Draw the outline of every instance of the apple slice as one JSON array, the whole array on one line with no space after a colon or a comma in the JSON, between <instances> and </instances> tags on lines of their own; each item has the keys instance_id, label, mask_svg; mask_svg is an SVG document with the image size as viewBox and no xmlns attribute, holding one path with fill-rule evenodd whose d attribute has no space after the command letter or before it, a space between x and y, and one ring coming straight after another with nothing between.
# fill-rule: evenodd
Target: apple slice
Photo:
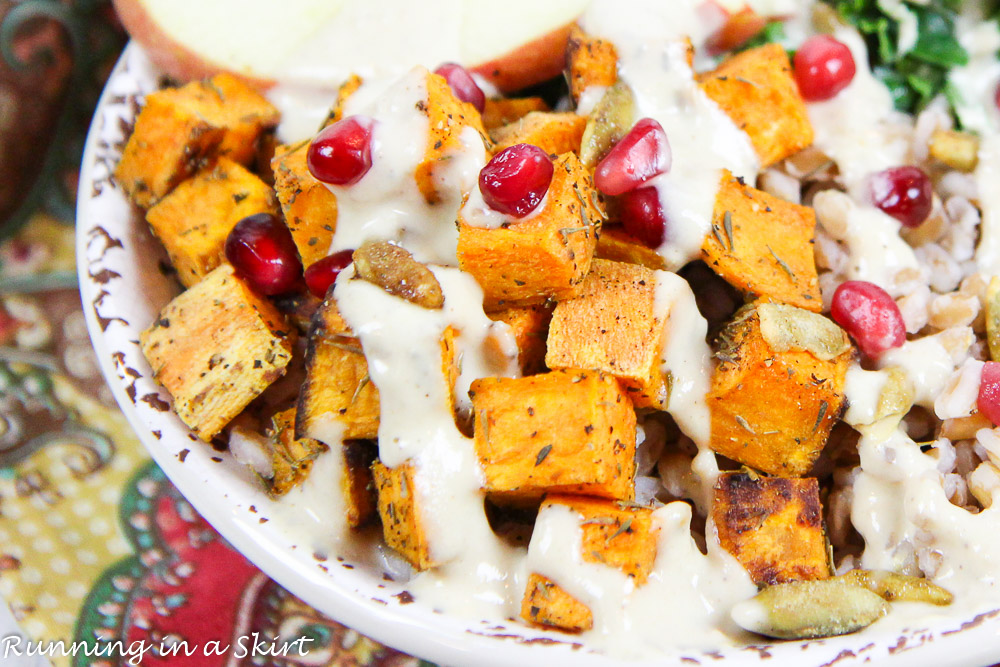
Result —
<instances>
[{"instance_id":1,"label":"apple slice","mask_svg":"<svg viewBox=\"0 0 1000 667\"><path fill-rule=\"evenodd\" d=\"M557 75L563 67L565 46L570 24L583 12L589 0L436 0L429 2L401 0L289 0L279 3L269 0L113 0L123 25L167 74L182 81L200 78L222 71L230 71L266 89L278 81L330 87L354 72L369 76L402 72L419 63L432 68L445 61L460 62L504 91L516 90Z\"/></svg>"}]
</instances>

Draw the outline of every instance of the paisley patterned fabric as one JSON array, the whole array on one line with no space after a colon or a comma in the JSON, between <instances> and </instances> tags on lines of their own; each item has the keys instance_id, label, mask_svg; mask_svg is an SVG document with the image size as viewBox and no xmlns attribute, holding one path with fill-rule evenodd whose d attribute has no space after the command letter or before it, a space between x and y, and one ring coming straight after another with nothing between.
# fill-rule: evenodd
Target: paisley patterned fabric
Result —
<instances>
[{"instance_id":1,"label":"paisley patterned fabric","mask_svg":"<svg viewBox=\"0 0 1000 667\"><path fill-rule=\"evenodd\" d=\"M75 277L72 210L78 163L88 122L103 81L125 39L107 0L0 0L0 594L31 641L77 643L92 650L50 657L55 666L100 667L123 664L130 648L146 647L140 664L203 667L238 665L414 666L426 664L387 648L318 613L278 586L226 543L180 495L146 454L111 398L89 345Z\"/></svg>"}]
</instances>

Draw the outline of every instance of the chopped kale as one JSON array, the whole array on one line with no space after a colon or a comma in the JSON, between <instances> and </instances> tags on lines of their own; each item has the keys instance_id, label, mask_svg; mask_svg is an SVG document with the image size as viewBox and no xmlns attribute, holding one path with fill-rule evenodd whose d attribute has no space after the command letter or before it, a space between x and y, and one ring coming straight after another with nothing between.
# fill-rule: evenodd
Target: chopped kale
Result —
<instances>
[{"instance_id":1,"label":"chopped kale","mask_svg":"<svg viewBox=\"0 0 1000 667\"><path fill-rule=\"evenodd\" d=\"M904 9L912 14L917 20L917 39L911 48L903 53L899 51L899 21L884 11L876 0L823 0L836 9L844 20L858 29L866 41L870 64L875 75L886 84L890 91L897 109L913 113L920 110L939 94L944 94L953 103L953 91L949 90L947 75L951 68L967 64L969 56L956 37L955 19L961 0L931 0L925 5L907 4Z\"/></svg>"}]
</instances>

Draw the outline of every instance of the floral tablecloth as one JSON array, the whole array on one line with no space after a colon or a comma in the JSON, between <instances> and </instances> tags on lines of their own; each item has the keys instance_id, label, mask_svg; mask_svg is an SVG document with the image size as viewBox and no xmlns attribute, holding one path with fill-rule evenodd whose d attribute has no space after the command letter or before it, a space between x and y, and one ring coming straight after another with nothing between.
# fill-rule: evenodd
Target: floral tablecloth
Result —
<instances>
[{"instance_id":1,"label":"floral tablecloth","mask_svg":"<svg viewBox=\"0 0 1000 667\"><path fill-rule=\"evenodd\" d=\"M230 547L185 501L144 451L110 396L89 344L75 278L73 211L76 171L89 118L107 72L126 39L107 0L0 0L0 593L29 641L18 644L12 636L0 637L0 665L28 647L47 648L53 665L98 666L137 663L144 665L419 665L419 661L384 647L319 614L281 588ZM274 638L291 645L284 655L270 655Z\"/></svg>"}]
</instances>

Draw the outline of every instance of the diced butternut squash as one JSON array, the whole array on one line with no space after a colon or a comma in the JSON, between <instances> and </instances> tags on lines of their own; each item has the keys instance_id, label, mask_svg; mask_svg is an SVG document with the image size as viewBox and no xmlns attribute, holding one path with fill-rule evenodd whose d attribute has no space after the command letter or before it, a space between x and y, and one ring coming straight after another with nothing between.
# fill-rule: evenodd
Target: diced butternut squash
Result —
<instances>
[{"instance_id":1,"label":"diced butternut squash","mask_svg":"<svg viewBox=\"0 0 1000 667\"><path fill-rule=\"evenodd\" d=\"M281 150L272 163L275 179L275 189L284 217L305 268L328 255L337 221L337 203L335 195L324 185L315 179L309 171L306 162L308 143L304 142L289 150Z\"/></svg>"},{"instance_id":2,"label":"diced butternut squash","mask_svg":"<svg viewBox=\"0 0 1000 667\"><path fill-rule=\"evenodd\" d=\"M491 137L495 144L494 153L516 144L525 143L538 146L547 153L555 155L571 152L579 153L582 136L588 119L573 112L531 112L518 120L491 132Z\"/></svg>"},{"instance_id":3,"label":"diced butternut squash","mask_svg":"<svg viewBox=\"0 0 1000 667\"><path fill-rule=\"evenodd\" d=\"M729 58L714 70L699 77L701 88L728 114L735 124L747 133L764 168L796 153L812 144L814 134L786 52L780 44L773 43L742 52Z\"/></svg>"},{"instance_id":4,"label":"diced butternut squash","mask_svg":"<svg viewBox=\"0 0 1000 667\"><path fill-rule=\"evenodd\" d=\"M588 273L596 244L596 239L604 214L600 197L593 185L591 177L573 153L565 153L555 160L554 174L542 209L522 220L513 219L497 228L476 227L466 223L460 211L459 221L458 261L461 269L473 275L484 291L484 303L487 310L497 310L514 305L532 305L572 297L579 293L584 276Z\"/></svg>"},{"instance_id":5,"label":"diced butternut squash","mask_svg":"<svg viewBox=\"0 0 1000 667\"><path fill-rule=\"evenodd\" d=\"M488 314L491 319L504 322L510 326L519 350L518 359L522 375L530 375L540 373L545 371L546 340L553 307L545 305L512 307Z\"/></svg>"},{"instance_id":6,"label":"diced butternut squash","mask_svg":"<svg viewBox=\"0 0 1000 667\"><path fill-rule=\"evenodd\" d=\"M383 536L387 545L401 554L416 570L421 571L434 567L436 563L431 560L429 544L425 530L414 479L414 468L409 462L393 468L387 467L377 460L372 467L374 481L377 492L377 503L383 529Z\"/></svg>"},{"instance_id":7,"label":"diced butternut squash","mask_svg":"<svg viewBox=\"0 0 1000 667\"><path fill-rule=\"evenodd\" d=\"M337 97L327 117L322 124L322 128L330 125L342 119L344 115L344 109L347 101L362 85L364 79L353 73L338 89Z\"/></svg>"},{"instance_id":8,"label":"diced butternut squash","mask_svg":"<svg viewBox=\"0 0 1000 667\"><path fill-rule=\"evenodd\" d=\"M618 56L614 43L596 38L585 32L576 24L572 29L567 44L566 60L567 64L567 76L570 92L574 102L579 102L580 97L587 88L593 86L611 86L617 79Z\"/></svg>"},{"instance_id":9,"label":"diced butternut squash","mask_svg":"<svg viewBox=\"0 0 1000 667\"><path fill-rule=\"evenodd\" d=\"M309 438L295 438L295 408L291 408L275 414L272 418L272 425L269 441L271 452L273 475L270 482L270 493L276 496L283 495L307 478L316 457L327 450L327 446Z\"/></svg>"},{"instance_id":10,"label":"diced butternut squash","mask_svg":"<svg viewBox=\"0 0 1000 667\"><path fill-rule=\"evenodd\" d=\"M343 491L346 502L346 516L348 525L355 529L364 527L375 519L378 514L377 497L372 470L372 466L377 457L377 446L374 442L365 440L347 440L342 446L344 465Z\"/></svg>"},{"instance_id":11,"label":"diced butternut squash","mask_svg":"<svg viewBox=\"0 0 1000 667\"><path fill-rule=\"evenodd\" d=\"M311 437L333 447L340 446L344 439L374 439L378 437L380 409L378 388L370 381L367 363L359 342L337 310L335 299L330 295L315 313L309 334L305 360L306 378L299 396L296 431L300 437Z\"/></svg>"},{"instance_id":12,"label":"diced butternut squash","mask_svg":"<svg viewBox=\"0 0 1000 667\"><path fill-rule=\"evenodd\" d=\"M794 479L753 475L745 473L726 473L719 476L715 489L715 501L712 512L721 546L739 561L757 585L770 585L801 580L825 579L831 575L824 530L818 483L815 478Z\"/></svg>"},{"instance_id":13,"label":"diced butternut squash","mask_svg":"<svg viewBox=\"0 0 1000 667\"><path fill-rule=\"evenodd\" d=\"M474 381L471 387L475 424L474 441L476 452L485 475L485 489L496 502L530 505L546 493L574 493L627 500L633 497L636 420L632 403L613 377L599 372L573 369L557 371L517 379L487 378Z\"/></svg>"},{"instance_id":14,"label":"diced butternut squash","mask_svg":"<svg viewBox=\"0 0 1000 667\"><path fill-rule=\"evenodd\" d=\"M206 443L224 427L273 382L283 375L292 356L294 335L281 315L267 299L258 296L236 277L230 264L223 264L198 283L172 300L161 312L156 321L140 337L142 350L156 378L172 396L175 413Z\"/></svg>"},{"instance_id":15,"label":"diced butternut squash","mask_svg":"<svg viewBox=\"0 0 1000 667\"><path fill-rule=\"evenodd\" d=\"M189 83L173 92L212 125L224 129L224 136L216 151L217 155L226 157L244 165L250 165L258 148L259 139L264 131L276 126L280 118L280 112L262 95L242 80L228 73L220 73L207 80Z\"/></svg>"},{"instance_id":16,"label":"diced butternut squash","mask_svg":"<svg viewBox=\"0 0 1000 667\"><path fill-rule=\"evenodd\" d=\"M711 232L706 237L702 246L702 255L706 263L720 276L750 298L760 297L817 312L822 309L813 245L815 229L815 214L811 208L790 203L744 184L741 180L725 172L716 199Z\"/></svg>"},{"instance_id":17,"label":"diced butternut squash","mask_svg":"<svg viewBox=\"0 0 1000 667\"><path fill-rule=\"evenodd\" d=\"M666 313L657 313L655 301L656 279L654 271L642 266L595 259L579 296L557 302L549 329L545 361L548 368L585 368L599 370L617 377L637 408L650 407L665 410L668 398L668 386L662 368L661 355Z\"/></svg>"},{"instance_id":18,"label":"diced butternut squash","mask_svg":"<svg viewBox=\"0 0 1000 667\"><path fill-rule=\"evenodd\" d=\"M716 355L718 362L707 399L711 414L711 448L718 453L769 474L798 478L807 474L824 446L834 423L838 420L844 406L844 382L853 350L846 334L834 323L821 315L783 304L759 303L742 309L720 334L720 343Z\"/></svg>"},{"instance_id":19,"label":"diced butternut squash","mask_svg":"<svg viewBox=\"0 0 1000 667\"><path fill-rule=\"evenodd\" d=\"M482 114L483 126L488 132L514 122L533 111L548 111L549 107L541 97L528 97L526 98L509 98L487 99Z\"/></svg>"},{"instance_id":20,"label":"diced butternut squash","mask_svg":"<svg viewBox=\"0 0 1000 667\"><path fill-rule=\"evenodd\" d=\"M667 265L656 250L645 245L638 239L630 235L619 225L607 225L602 228L595 253L595 257L603 259L642 265L651 269L665 270Z\"/></svg>"},{"instance_id":21,"label":"diced butternut squash","mask_svg":"<svg viewBox=\"0 0 1000 667\"><path fill-rule=\"evenodd\" d=\"M259 178L238 164L226 158L220 158L215 164L200 171L194 176L178 185L172 192L147 212L146 219L155 234L163 244L182 284L190 287L225 260L224 249L226 239L233 227L244 217L259 213L278 214L278 206L273 190Z\"/></svg>"},{"instance_id":22,"label":"diced butternut squash","mask_svg":"<svg viewBox=\"0 0 1000 667\"><path fill-rule=\"evenodd\" d=\"M566 506L579 514L582 533L581 554L584 562L599 563L621 570L639 586L646 582L656 557L656 534L649 509L625 505L607 500L577 496L546 496L539 512L539 520L544 520L546 510L553 506ZM593 624L592 612L586 606L546 577L533 572L529 577L521 609L521 618L533 624L573 632L589 630Z\"/></svg>"},{"instance_id":23,"label":"diced butternut squash","mask_svg":"<svg viewBox=\"0 0 1000 667\"><path fill-rule=\"evenodd\" d=\"M206 158L214 152L224 138L225 130L208 122L198 111L180 103L171 90L162 90L147 95L143 109L137 117L133 131L124 147L122 156L114 173L115 179L133 203L143 208L151 207L201 166Z\"/></svg>"},{"instance_id":24,"label":"diced butternut squash","mask_svg":"<svg viewBox=\"0 0 1000 667\"><path fill-rule=\"evenodd\" d=\"M438 203L441 199L434 173L440 162L449 160L452 152L461 147L463 130L470 127L480 134L485 142L490 144L479 113L470 103L459 100L454 94L450 86L442 76L428 72L426 80L427 100L423 111L427 114L430 131L427 140L424 160L417 166L415 175L417 184L426 201L431 204Z\"/></svg>"}]
</instances>

